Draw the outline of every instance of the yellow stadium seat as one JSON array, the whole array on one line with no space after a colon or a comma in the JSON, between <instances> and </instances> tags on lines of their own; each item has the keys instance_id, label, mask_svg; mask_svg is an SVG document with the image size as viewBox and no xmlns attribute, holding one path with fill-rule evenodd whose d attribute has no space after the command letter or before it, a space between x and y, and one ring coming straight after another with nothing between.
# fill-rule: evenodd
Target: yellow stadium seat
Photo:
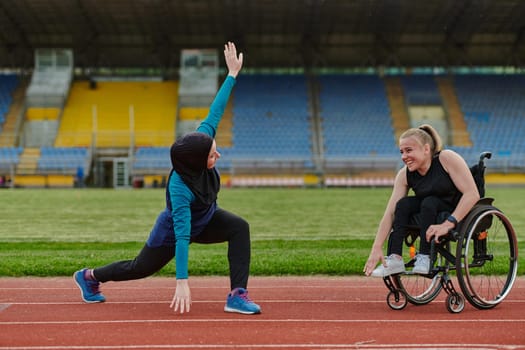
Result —
<instances>
[{"instance_id":1,"label":"yellow stadium seat","mask_svg":"<svg viewBox=\"0 0 525 350\"><path fill-rule=\"evenodd\" d=\"M136 146L168 146L173 142L175 135L175 121L178 99L178 82L171 81L163 82L158 81L136 82L98 82L96 89L92 89L87 81L74 83L64 110L55 146L90 146L93 142L93 135L96 139L96 147L106 148L119 147L129 147L133 141Z\"/></svg>"},{"instance_id":2,"label":"yellow stadium seat","mask_svg":"<svg viewBox=\"0 0 525 350\"><path fill-rule=\"evenodd\" d=\"M60 109L58 108L53 108L35 107L31 107L27 109L26 114L26 119L29 120L57 120L60 113Z\"/></svg>"}]
</instances>

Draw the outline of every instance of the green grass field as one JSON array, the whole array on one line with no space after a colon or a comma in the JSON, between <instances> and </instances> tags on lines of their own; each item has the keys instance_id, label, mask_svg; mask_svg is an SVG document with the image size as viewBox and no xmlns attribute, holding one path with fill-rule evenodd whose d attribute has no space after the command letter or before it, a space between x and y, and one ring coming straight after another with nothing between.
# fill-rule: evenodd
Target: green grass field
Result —
<instances>
[{"instance_id":1,"label":"green grass field","mask_svg":"<svg viewBox=\"0 0 525 350\"><path fill-rule=\"evenodd\" d=\"M164 190L143 189L137 190L69 189L62 190L30 189L1 190L2 211L0 218L0 276L53 276L70 275L78 268L99 266L116 260L133 258L145 242L158 214L164 207ZM361 274L380 219L390 194L391 188L353 188L349 189L223 189L219 196L219 205L245 218L250 223L252 238L252 275L310 275L317 274L340 275ZM513 225L518 237L521 253L524 246L525 213L523 209L525 188L495 188L487 187L487 196L496 198L495 205L505 213ZM190 247L190 275L227 275L226 244L203 245L195 244ZM170 262L158 275L174 275L175 265ZM524 258L520 256L519 275L524 273Z\"/></svg>"}]
</instances>

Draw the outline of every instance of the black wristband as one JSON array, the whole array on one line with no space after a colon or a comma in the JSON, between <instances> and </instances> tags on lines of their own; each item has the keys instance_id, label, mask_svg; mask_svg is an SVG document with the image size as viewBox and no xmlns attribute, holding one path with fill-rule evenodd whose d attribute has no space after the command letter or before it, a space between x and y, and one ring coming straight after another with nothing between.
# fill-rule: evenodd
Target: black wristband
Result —
<instances>
[{"instance_id":1,"label":"black wristband","mask_svg":"<svg viewBox=\"0 0 525 350\"><path fill-rule=\"evenodd\" d=\"M449 215L449 218L448 216L447 221L452 222L454 225L454 227L457 226L458 222L456 218L452 215Z\"/></svg>"}]
</instances>

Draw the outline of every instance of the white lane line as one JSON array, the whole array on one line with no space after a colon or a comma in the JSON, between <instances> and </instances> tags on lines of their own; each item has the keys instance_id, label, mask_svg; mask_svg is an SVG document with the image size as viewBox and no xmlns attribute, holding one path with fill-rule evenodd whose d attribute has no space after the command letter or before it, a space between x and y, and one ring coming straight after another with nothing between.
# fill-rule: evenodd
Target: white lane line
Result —
<instances>
[{"instance_id":1,"label":"white lane line","mask_svg":"<svg viewBox=\"0 0 525 350\"><path fill-rule=\"evenodd\" d=\"M257 299L258 303L263 303L268 304L275 303L279 304L280 303L299 304L304 303L329 304L363 304L361 303L375 304L379 303L386 304L384 300L364 300L360 299L356 300L317 300L313 299L299 300L271 300ZM11 305L84 305L85 303L80 301L66 302L16 302L12 301L7 304L0 304L0 311L2 311L2 305L7 305L7 307ZM103 305L114 304L162 304L171 303L171 300L146 300L144 301L106 301ZM218 300L202 300L192 301L192 303L200 304L217 303L224 303L223 299ZM521 300L505 300L503 304L518 304L525 303L525 299ZM439 303L444 301L439 299L434 301L434 303Z\"/></svg>"},{"instance_id":2,"label":"white lane line","mask_svg":"<svg viewBox=\"0 0 525 350\"><path fill-rule=\"evenodd\" d=\"M232 319L221 318L219 319L208 319L210 318L196 319L141 319L131 320L127 319L119 320L84 320L44 321L0 321L0 325L74 325L97 324L126 324L149 323L234 323L304 323L383 323L388 324L393 322L398 323L405 323L409 324L418 323L451 323L450 319L437 320L435 319L420 319L410 320L389 318L388 320L368 319L257 319L253 318L249 319L244 318ZM525 319L455 319L454 323L471 323L474 321L478 323L525 323Z\"/></svg>"},{"instance_id":3,"label":"white lane line","mask_svg":"<svg viewBox=\"0 0 525 350\"><path fill-rule=\"evenodd\" d=\"M338 289L377 290L380 288L387 290L383 285L360 285L362 286L354 285L333 285L329 286L303 285L301 283L300 288L305 289L327 289L331 290ZM105 290L132 290L159 290L164 289L173 290L176 286L128 286L130 285L122 286L117 286L115 281L110 284L112 285L105 285L103 286ZM25 287L5 287L0 286L0 290L71 290L76 288L66 286L62 287L35 287L31 286ZM249 290L273 290L277 286L281 288L297 288L299 285L290 285L282 284L284 285L267 286L252 286ZM212 290L224 290L228 287L200 286L192 286L191 289ZM525 289L525 287L513 286L511 290L516 290Z\"/></svg>"},{"instance_id":4,"label":"white lane line","mask_svg":"<svg viewBox=\"0 0 525 350\"><path fill-rule=\"evenodd\" d=\"M322 290L326 289L331 290L350 290L357 289L361 291L378 291L382 289L388 291L383 284L373 285L359 285L351 281L352 285L342 285L338 284L332 285L305 285L299 284L301 289L311 289ZM173 290L174 286L165 285L157 286L153 284L150 286L135 286L129 285L130 282L121 283L115 282L109 282L109 284L103 286L104 290ZM77 290L77 288L66 286L60 287L56 286L52 287L39 287L29 286L25 287L17 286L1 286L1 277L0 280L0 290L9 291L20 291L51 290ZM227 287L205 286L191 286L192 290L227 290ZM275 285L268 285L264 286L253 286L249 289L252 291L257 290L271 290L275 289ZM279 288L298 288L297 284L293 285L279 284ZM518 286L514 285L511 291L525 289L525 286ZM329 284L331 281L327 281Z\"/></svg>"},{"instance_id":5,"label":"white lane line","mask_svg":"<svg viewBox=\"0 0 525 350\"><path fill-rule=\"evenodd\" d=\"M261 300L257 299L258 303L263 303L267 304L276 303L287 303L292 304L311 303L322 304L320 303L332 304L336 304L341 303L345 304L350 303L385 303L384 299L380 301L366 300L343 300L345 301L332 300ZM86 303L79 301L73 302L10 302L10 305L83 305ZM113 304L161 304L172 303L168 300L162 301L157 300L155 301L108 301L104 302L104 305ZM192 301L192 303L197 304L209 304L224 303L223 299L219 300L206 300Z\"/></svg>"}]
</instances>

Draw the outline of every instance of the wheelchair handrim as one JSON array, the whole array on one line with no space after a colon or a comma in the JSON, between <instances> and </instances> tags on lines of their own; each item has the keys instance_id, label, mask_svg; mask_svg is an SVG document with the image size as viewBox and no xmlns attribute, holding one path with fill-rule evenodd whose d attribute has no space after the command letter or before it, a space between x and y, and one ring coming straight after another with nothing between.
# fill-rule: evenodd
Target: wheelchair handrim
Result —
<instances>
[{"instance_id":1,"label":"wheelchair handrim","mask_svg":"<svg viewBox=\"0 0 525 350\"><path fill-rule=\"evenodd\" d=\"M494 207L489 207L489 209L481 212L474 222L468 229L468 236L461 240L463 243L464 247L458 247L458 257L457 266L459 282L462 290L466 298L475 306L479 308L490 308L495 306L505 299L509 293L514 283L517 273L518 254L515 233L509 221L500 210ZM474 229L478 227L479 223L490 215L497 218L502 223L505 230L505 238L509 245L508 249L509 259L508 272L503 276L486 276L488 279L487 286L483 286L487 290L493 285L499 288L498 293L492 293L492 298L490 299L483 296L478 292L479 287L474 285L475 280L478 285L482 285L483 274L475 274L477 267L470 267L470 260L471 251L474 251Z\"/></svg>"}]
</instances>

